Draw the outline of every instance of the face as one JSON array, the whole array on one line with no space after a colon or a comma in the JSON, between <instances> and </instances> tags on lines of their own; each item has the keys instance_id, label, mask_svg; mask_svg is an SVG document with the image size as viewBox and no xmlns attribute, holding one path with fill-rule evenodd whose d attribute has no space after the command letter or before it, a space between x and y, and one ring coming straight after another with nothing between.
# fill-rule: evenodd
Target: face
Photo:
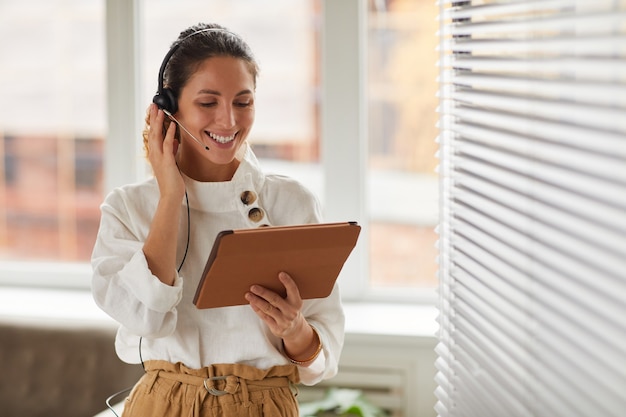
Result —
<instances>
[{"instance_id":1,"label":"face","mask_svg":"<svg viewBox=\"0 0 626 417\"><path fill-rule=\"evenodd\" d=\"M244 60L231 57L213 57L202 62L182 90L178 102L179 109L176 115L181 124L194 136L209 147L208 151L194 140L181 128L181 144L179 151L179 162L189 167L190 163L194 166L191 170L218 168L223 169L228 166L239 165L235 156L247 137L253 125L255 113L254 104L254 95L255 81Z\"/></svg>"}]
</instances>

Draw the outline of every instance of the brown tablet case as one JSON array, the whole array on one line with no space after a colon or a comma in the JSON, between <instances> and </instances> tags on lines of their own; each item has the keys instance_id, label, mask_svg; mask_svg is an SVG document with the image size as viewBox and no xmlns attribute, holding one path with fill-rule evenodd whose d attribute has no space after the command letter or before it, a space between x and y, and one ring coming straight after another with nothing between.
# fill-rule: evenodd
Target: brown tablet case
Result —
<instances>
[{"instance_id":1,"label":"brown tablet case","mask_svg":"<svg viewBox=\"0 0 626 417\"><path fill-rule=\"evenodd\" d=\"M356 222L345 222L286 226L264 227L252 229L228 230L218 234L204 270L193 301L198 309L248 304L244 296L253 284L261 285L286 297L285 289L278 279L278 273L285 270L297 283L302 299L323 298L329 295L344 264L356 244L361 228Z\"/></svg>"}]
</instances>

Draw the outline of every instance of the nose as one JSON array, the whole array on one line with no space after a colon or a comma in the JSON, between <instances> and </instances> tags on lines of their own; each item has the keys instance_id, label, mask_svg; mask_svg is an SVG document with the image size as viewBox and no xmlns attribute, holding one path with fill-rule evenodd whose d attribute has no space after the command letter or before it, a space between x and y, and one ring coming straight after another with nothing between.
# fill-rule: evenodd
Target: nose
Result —
<instances>
[{"instance_id":1,"label":"nose","mask_svg":"<svg viewBox=\"0 0 626 417\"><path fill-rule=\"evenodd\" d=\"M232 128L235 124L235 113L233 110L232 106L228 105L219 106L215 115L215 121L218 126L225 128Z\"/></svg>"}]
</instances>

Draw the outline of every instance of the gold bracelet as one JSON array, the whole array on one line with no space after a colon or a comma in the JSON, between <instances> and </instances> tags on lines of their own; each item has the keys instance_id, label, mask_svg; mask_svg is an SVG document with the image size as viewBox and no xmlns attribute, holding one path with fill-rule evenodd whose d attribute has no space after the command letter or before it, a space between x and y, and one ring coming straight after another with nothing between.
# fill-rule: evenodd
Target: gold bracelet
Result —
<instances>
[{"instance_id":1,"label":"gold bracelet","mask_svg":"<svg viewBox=\"0 0 626 417\"><path fill-rule=\"evenodd\" d=\"M315 328L316 327L311 326L318 339L318 345L316 350L314 354L310 357L306 359L301 361L295 360L288 356L284 348L284 342L283 345L283 349L285 353L285 355L290 362L296 365L304 365L309 363L316 359L319 354L323 348L321 338L318 332Z\"/></svg>"}]
</instances>

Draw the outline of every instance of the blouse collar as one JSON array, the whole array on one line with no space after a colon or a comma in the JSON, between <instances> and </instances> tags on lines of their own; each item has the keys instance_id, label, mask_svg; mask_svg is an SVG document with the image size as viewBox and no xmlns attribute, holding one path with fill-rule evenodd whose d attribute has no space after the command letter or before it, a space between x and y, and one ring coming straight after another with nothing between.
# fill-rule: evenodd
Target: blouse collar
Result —
<instances>
[{"instance_id":1,"label":"blouse collar","mask_svg":"<svg viewBox=\"0 0 626 417\"><path fill-rule=\"evenodd\" d=\"M230 181L218 182L200 182L182 174L185 182L190 208L202 211L223 212L241 209L241 205L250 206L250 193L253 195L255 201L264 183L265 176L255 155L247 142L241 148L245 147L241 161L233 177ZM241 199L246 199L249 204L245 204Z\"/></svg>"}]
</instances>

